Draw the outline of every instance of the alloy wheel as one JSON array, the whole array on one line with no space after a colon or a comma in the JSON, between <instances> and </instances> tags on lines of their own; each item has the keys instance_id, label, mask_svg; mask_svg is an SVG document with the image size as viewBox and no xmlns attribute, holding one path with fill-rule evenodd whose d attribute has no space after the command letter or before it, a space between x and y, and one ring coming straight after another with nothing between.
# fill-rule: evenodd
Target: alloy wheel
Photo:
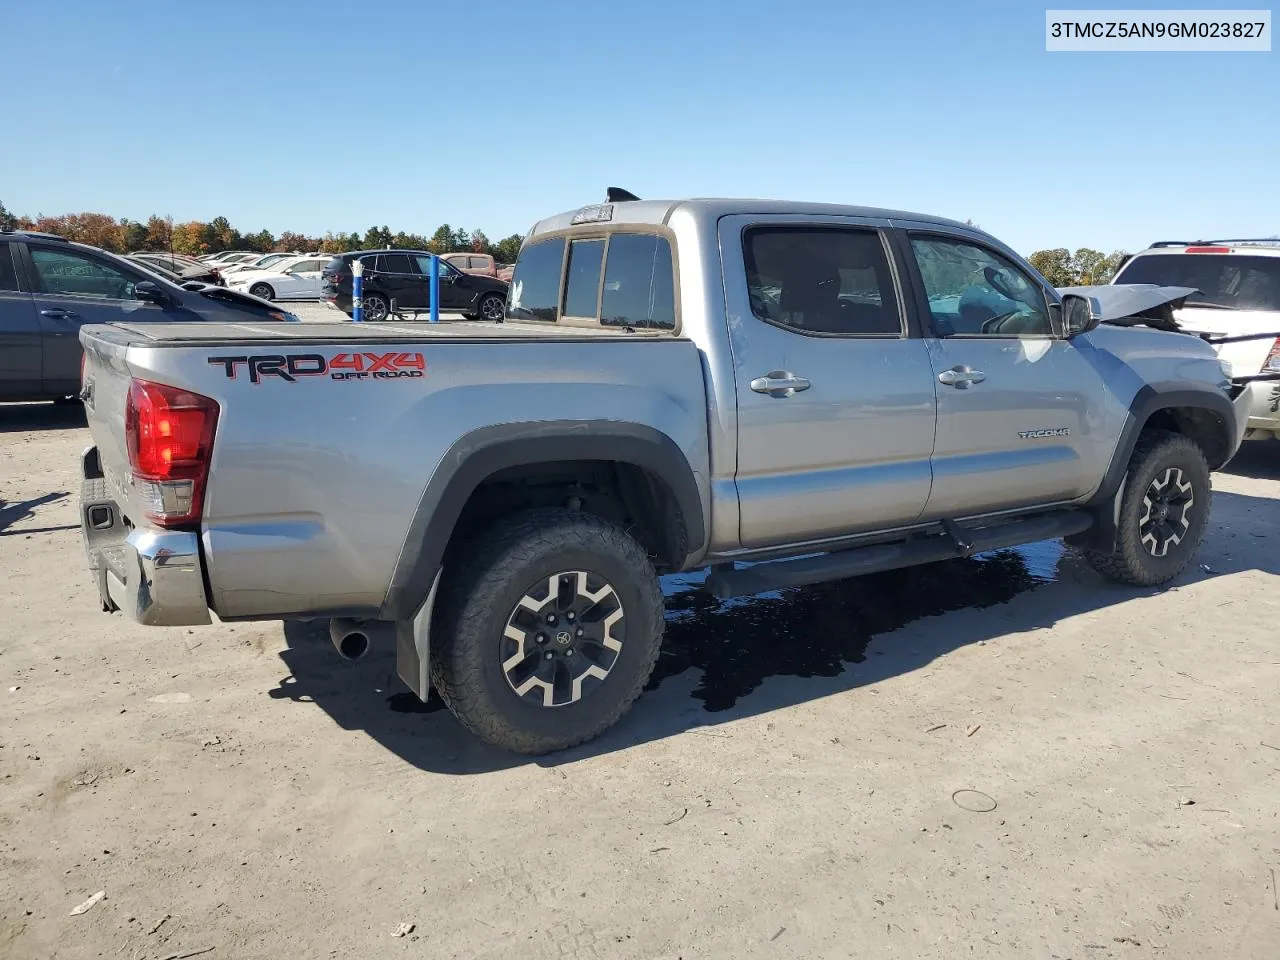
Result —
<instances>
[{"instance_id":1,"label":"alloy wheel","mask_svg":"<svg viewBox=\"0 0 1280 960\"><path fill-rule=\"evenodd\" d=\"M1169 549L1182 543L1191 526L1191 511L1195 503L1194 491L1191 482L1180 467L1169 467L1153 479L1143 498L1143 511L1139 519L1140 541L1153 557L1167 557Z\"/></svg>"},{"instance_id":2,"label":"alloy wheel","mask_svg":"<svg viewBox=\"0 0 1280 960\"><path fill-rule=\"evenodd\" d=\"M500 642L501 669L511 690L518 696L544 707L557 707L579 702L606 680L622 651L625 625L624 610L616 589L602 577L587 571L563 571L531 586L516 604L507 621Z\"/></svg>"}]
</instances>

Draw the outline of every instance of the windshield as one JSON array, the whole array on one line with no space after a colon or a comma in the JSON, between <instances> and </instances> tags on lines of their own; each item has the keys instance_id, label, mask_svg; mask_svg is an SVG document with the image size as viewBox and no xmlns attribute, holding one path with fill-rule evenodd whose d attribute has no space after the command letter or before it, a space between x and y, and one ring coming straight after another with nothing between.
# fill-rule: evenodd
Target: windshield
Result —
<instances>
[{"instance_id":1,"label":"windshield","mask_svg":"<svg viewBox=\"0 0 1280 960\"><path fill-rule=\"evenodd\" d=\"M1280 257L1256 256L1233 254L1157 254L1134 257L1112 282L1117 284L1148 283L1166 286L1195 287L1199 292L1187 297L1186 306L1206 305L1233 309L1280 311Z\"/></svg>"}]
</instances>

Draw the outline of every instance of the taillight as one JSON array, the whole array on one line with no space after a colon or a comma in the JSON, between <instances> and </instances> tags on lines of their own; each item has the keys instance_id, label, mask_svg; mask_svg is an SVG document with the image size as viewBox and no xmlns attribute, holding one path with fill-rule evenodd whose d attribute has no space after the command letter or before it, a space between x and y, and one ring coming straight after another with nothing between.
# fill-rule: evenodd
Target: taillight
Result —
<instances>
[{"instance_id":1,"label":"taillight","mask_svg":"<svg viewBox=\"0 0 1280 960\"><path fill-rule=\"evenodd\" d=\"M1280 337L1273 342L1273 345L1263 365L1263 369L1267 371L1280 372Z\"/></svg>"},{"instance_id":2,"label":"taillight","mask_svg":"<svg viewBox=\"0 0 1280 960\"><path fill-rule=\"evenodd\" d=\"M145 515L161 526L170 527L199 522L219 408L215 400L178 388L134 378L130 383L125 420L127 449L135 487L143 499Z\"/></svg>"}]
</instances>

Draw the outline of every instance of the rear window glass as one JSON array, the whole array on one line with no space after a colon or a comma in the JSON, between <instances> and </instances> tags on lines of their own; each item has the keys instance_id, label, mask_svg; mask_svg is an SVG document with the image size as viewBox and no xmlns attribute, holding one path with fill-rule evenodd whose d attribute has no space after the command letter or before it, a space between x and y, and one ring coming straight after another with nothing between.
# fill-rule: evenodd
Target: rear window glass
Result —
<instances>
[{"instance_id":1,"label":"rear window glass","mask_svg":"<svg viewBox=\"0 0 1280 960\"><path fill-rule=\"evenodd\" d=\"M570 247L563 311L563 316L596 318L598 314L598 298L600 274L604 248L604 239L572 240Z\"/></svg>"},{"instance_id":2,"label":"rear window glass","mask_svg":"<svg viewBox=\"0 0 1280 960\"><path fill-rule=\"evenodd\" d=\"M7 243L0 243L0 291L17 291L18 289L15 267L11 251L11 245Z\"/></svg>"},{"instance_id":3,"label":"rear window glass","mask_svg":"<svg viewBox=\"0 0 1280 960\"><path fill-rule=\"evenodd\" d=\"M612 235L609 241L600 318L602 325L617 326L675 328L674 291L671 252L667 239L655 235L621 234Z\"/></svg>"},{"instance_id":4,"label":"rear window glass","mask_svg":"<svg viewBox=\"0 0 1280 960\"><path fill-rule=\"evenodd\" d=\"M336 275L342 272L344 265L344 258L340 256L336 256L329 260L323 271L326 275Z\"/></svg>"},{"instance_id":5,"label":"rear window glass","mask_svg":"<svg viewBox=\"0 0 1280 960\"><path fill-rule=\"evenodd\" d=\"M514 268L509 295L507 316L512 319L556 321L564 247L564 238L556 238L528 244L521 253Z\"/></svg>"},{"instance_id":6,"label":"rear window glass","mask_svg":"<svg viewBox=\"0 0 1280 960\"><path fill-rule=\"evenodd\" d=\"M1168 286L1195 287L1199 292L1188 297L1186 305L1204 304L1235 309L1256 310L1280 310L1280 257L1253 256L1236 254L1156 254L1135 257L1120 271L1113 282L1122 284L1147 283Z\"/></svg>"}]
</instances>

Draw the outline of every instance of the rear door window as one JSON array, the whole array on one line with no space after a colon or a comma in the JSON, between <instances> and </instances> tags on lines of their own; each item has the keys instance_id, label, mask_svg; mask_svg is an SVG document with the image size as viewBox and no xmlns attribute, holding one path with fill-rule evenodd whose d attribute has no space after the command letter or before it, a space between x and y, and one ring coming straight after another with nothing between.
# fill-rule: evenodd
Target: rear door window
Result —
<instances>
[{"instance_id":1,"label":"rear door window","mask_svg":"<svg viewBox=\"0 0 1280 960\"><path fill-rule=\"evenodd\" d=\"M769 323L810 335L895 336L903 333L893 276L881 237L874 229L783 225L752 227L744 238L744 255L750 301L754 315Z\"/></svg>"},{"instance_id":2,"label":"rear door window","mask_svg":"<svg viewBox=\"0 0 1280 960\"><path fill-rule=\"evenodd\" d=\"M383 254L379 256L380 265L379 270L386 273L397 274L413 274L417 272L408 254Z\"/></svg>"},{"instance_id":3,"label":"rear door window","mask_svg":"<svg viewBox=\"0 0 1280 960\"><path fill-rule=\"evenodd\" d=\"M1280 311L1280 257L1233 254L1180 254L1136 255L1119 273L1112 283L1123 284L1145 283L1166 286L1194 287L1198 292L1187 297L1186 306L1200 304L1234 309Z\"/></svg>"},{"instance_id":4,"label":"rear door window","mask_svg":"<svg viewBox=\"0 0 1280 960\"><path fill-rule=\"evenodd\" d=\"M666 238L650 234L630 234L618 233L611 236L608 247L600 317L600 322L606 326L652 327L671 329L675 327L674 289L671 250Z\"/></svg>"},{"instance_id":5,"label":"rear door window","mask_svg":"<svg viewBox=\"0 0 1280 960\"><path fill-rule=\"evenodd\" d=\"M135 277L101 261L78 252L30 248L30 254L41 290L49 294L66 294L101 299L133 300L133 285Z\"/></svg>"},{"instance_id":6,"label":"rear door window","mask_svg":"<svg viewBox=\"0 0 1280 960\"><path fill-rule=\"evenodd\" d=\"M508 301L508 318L554 322L556 318L565 245L563 237L528 243L521 253L514 268Z\"/></svg>"}]
</instances>

